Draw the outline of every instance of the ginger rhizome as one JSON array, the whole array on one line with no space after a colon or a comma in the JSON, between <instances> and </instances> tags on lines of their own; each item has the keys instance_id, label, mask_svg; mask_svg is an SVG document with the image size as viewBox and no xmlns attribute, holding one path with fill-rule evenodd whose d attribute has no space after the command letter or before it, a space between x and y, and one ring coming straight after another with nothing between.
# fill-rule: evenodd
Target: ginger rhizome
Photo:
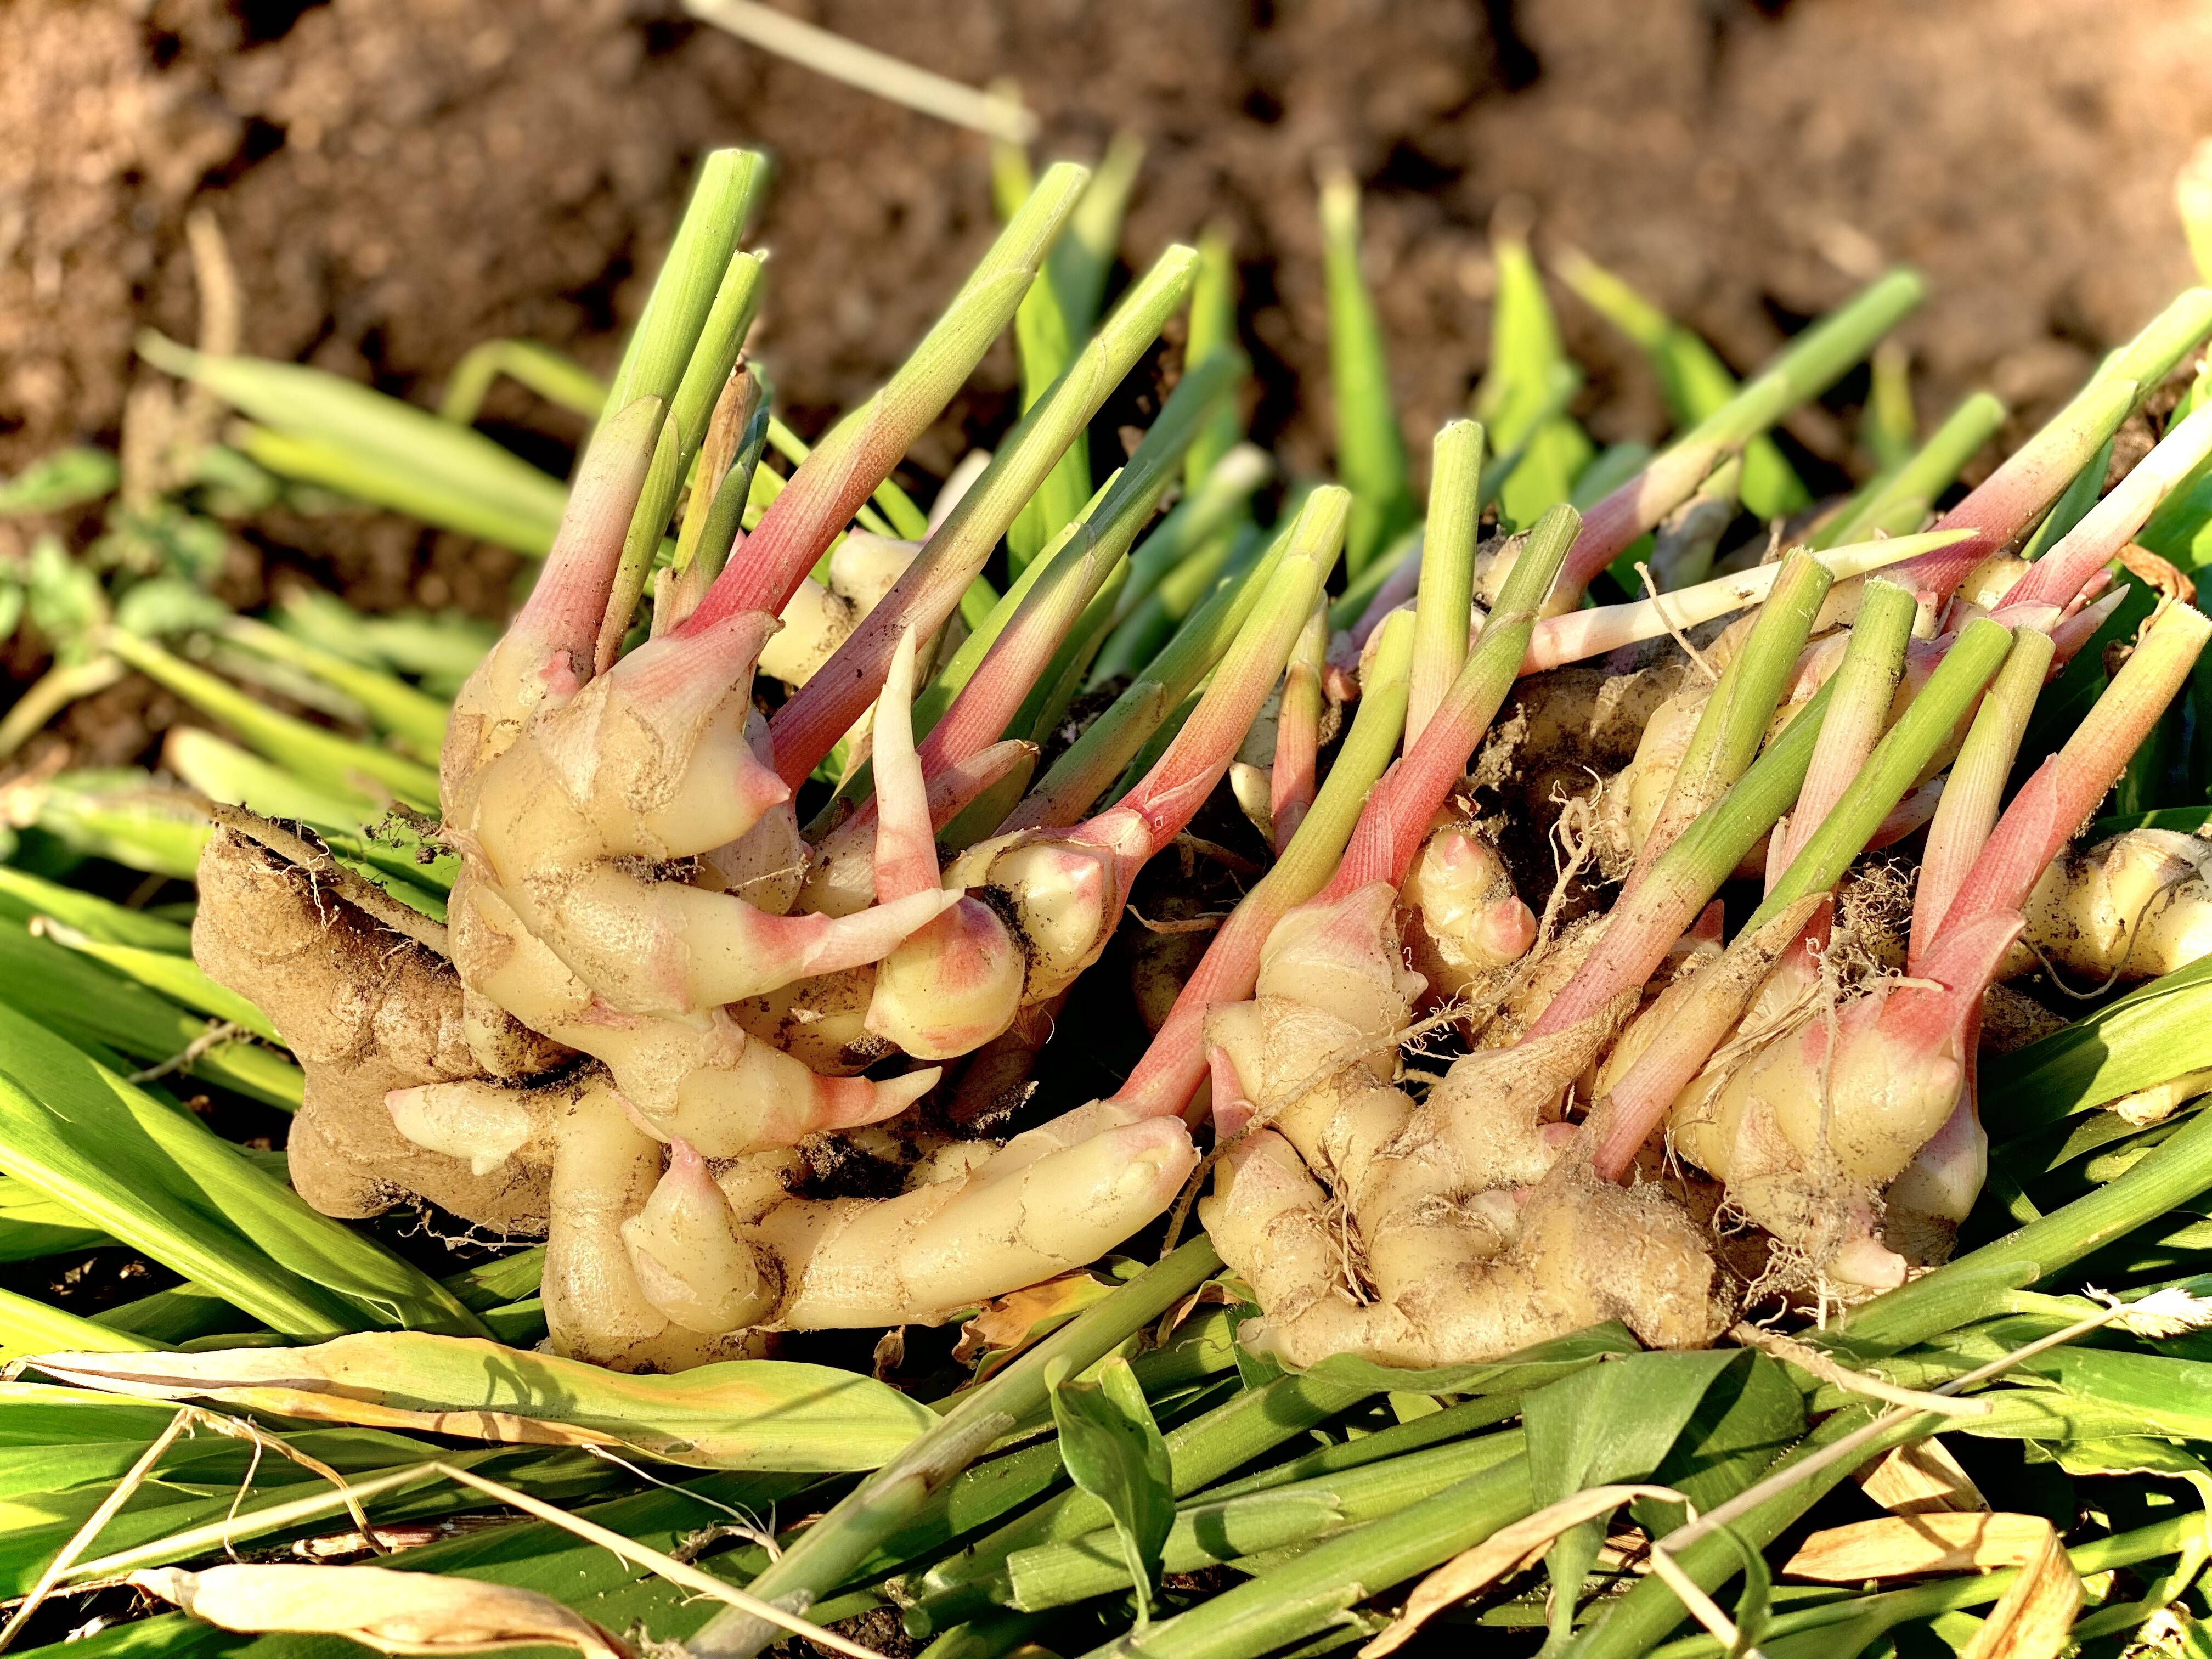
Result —
<instances>
[{"instance_id":1,"label":"ginger rhizome","mask_svg":"<svg viewBox=\"0 0 2212 1659\"><path fill-rule=\"evenodd\" d=\"M1786 527L1762 563L1723 549L1739 502L1771 499L1773 422L1832 383L1919 298L1917 278L1893 272L1814 328L1583 515L1563 503L1492 527L1490 509L1565 401L1522 411L1505 454L1470 420L1436 434L1425 518L1397 459L1346 458L1367 492L1300 483L1263 528L1267 459L1236 439L1242 358L1214 337L1087 501L1090 430L1191 295L1199 256L1169 247L1025 398L1018 422L921 514L894 489L898 538L863 510L1014 317L1084 185L1080 168L1048 171L904 367L805 455L787 483L763 473L769 391L738 349L758 307L761 260L735 246L760 168L712 157L576 472L556 538L528 600L455 698L437 773L438 837L459 863L442 924L404 918L284 828L240 817L207 846L197 947L208 969L266 1008L308 1076L291 1155L301 1192L345 1215L420 1199L496 1232L547 1236L544 1297L554 1346L613 1366L666 1369L764 1349L773 1331L927 1322L1097 1260L1170 1210L1213 1140L1199 1215L1263 1311L1245 1338L1298 1365L1343 1352L1413 1366L1481 1359L1611 1318L1661 1346L1709 1341L1739 1299L1714 1229L1751 1221L1800 1283L1856 1295L1938 1255L1981 1184L1972 1054L1990 981L2042 967L2095 979L2162 973L2212 948L2205 842L2159 830L2068 848L2202 644L2194 612L2161 612L2067 748L2006 807L2002 796L2038 691L2122 601L2108 566L2212 447L2212 410L2190 415L2070 530L2021 538L2212 321L2191 295L2126 347L2058 418L1928 530L1929 507L1994 423L1982 399L1853 499ZM1115 1091L998 1141L1059 1021L1079 1012L1147 867L1171 846L1235 872L1234 908L1170 915L1133 957L1151 1046ZM1853 904L1853 860L1927 833L1909 940L1873 940ZM1585 606L1589 582L1650 532L1643 599ZM1731 877L1767 885L1748 921L1713 903ZM1006 540L1006 592L982 579Z\"/></svg>"}]
</instances>

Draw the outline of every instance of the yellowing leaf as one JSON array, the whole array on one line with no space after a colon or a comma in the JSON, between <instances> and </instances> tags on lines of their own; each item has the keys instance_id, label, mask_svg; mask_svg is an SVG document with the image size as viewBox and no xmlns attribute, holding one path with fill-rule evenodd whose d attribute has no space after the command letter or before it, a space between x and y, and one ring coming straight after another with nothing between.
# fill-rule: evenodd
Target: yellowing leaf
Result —
<instances>
[{"instance_id":1,"label":"yellowing leaf","mask_svg":"<svg viewBox=\"0 0 2212 1659\"><path fill-rule=\"evenodd\" d=\"M1425 1577L1409 1597L1401 1615L1359 1650L1359 1659L1381 1659L1410 1640L1425 1622L1450 1606L1537 1565L1559 1536L1582 1524L1606 1516L1631 1499L1644 1497L1680 1501L1672 1489L1642 1484L1623 1484L1595 1487L1577 1492L1494 1533L1490 1538L1450 1559Z\"/></svg>"},{"instance_id":2,"label":"yellowing leaf","mask_svg":"<svg viewBox=\"0 0 2212 1659\"><path fill-rule=\"evenodd\" d=\"M874 1379L830 1367L775 1361L726 1361L673 1376L634 1376L481 1340L399 1333L356 1334L308 1347L236 1349L200 1353L52 1353L30 1362L48 1376L139 1398L215 1400L238 1409L325 1421L434 1431L471 1439L508 1443L623 1445L671 1462L696 1466L806 1472L873 1469L937 1419L926 1407Z\"/></svg>"},{"instance_id":3,"label":"yellowing leaf","mask_svg":"<svg viewBox=\"0 0 2212 1659\"><path fill-rule=\"evenodd\" d=\"M2084 1601L2083 1583L2047 1522L2040 1542L2020 1564L2024 1570L1962 1654L1961 1659L2057 1659L2071 1647L2071 1628Z\"/></svg>"},{"instance_id":4,"label":"yellowing leaf","mask_svg":"<svg viewBox=\"0 0 2212 1659\"><path fill-rule=\"evenodd\" d=\"M1895 1448L1856 1473L1853 1478L1868 1498L1893 1515L1908 1516L1942 1512L1988 1511L1990 1506L1985 1498L1940 1439L1931 1438Z\"/></svg>"},{"instance_id":5,"label":"yellowing leaf","mask_svg":"<svg viewBox=\"0 0 2212 1659\"><path fill-rule=\"evenodd\" d=\"M986 1303L976 1315L964 1323L952 1357L957 1364L969 1364L988 1354L1004 1360L1091 1304L1103 1298L1114 1286L1085 1272L1079 1271L1063 1274Z\"/></svg>"},{"instance_id":6,"label":"yellowing leaf","mask_svg":"<svg viewBox=\"0 0 2212 1659\"><path fill-rule=\"evenodd\" d=\"M392 1655L458 1653L550 1643L572 1648L591 1659L627 1659L629 1650L602 1628L537 1592L476 1580L378 1567L281 1565L224 1565L200 1573L164 1568L132 1574L129 1583L210 1624L237 1632L337 1635Z\"/></svg>"},{"instance_id":7,"label":"yellowing leaf","mask_svg":"<svg viewBox=\"0 0 2212 1659\"><path fill-rule=\"evenodd\" d=\"M1787 1577L1848 1584L1899 1577L2025 1565L2035 1559L2053 1534L2050 1522L2039 1516L2013 1513L1938 1512L1884 1517L1828 1529L1810 1536L1783 1570Z\"/></svg>"}]
</instances>

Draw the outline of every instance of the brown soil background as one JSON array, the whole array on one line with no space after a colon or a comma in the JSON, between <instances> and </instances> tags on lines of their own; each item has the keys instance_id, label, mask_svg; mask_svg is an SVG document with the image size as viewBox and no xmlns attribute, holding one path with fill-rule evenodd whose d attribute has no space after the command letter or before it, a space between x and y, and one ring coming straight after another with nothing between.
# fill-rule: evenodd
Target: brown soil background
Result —
<instances>
[{"instance_id":1,"label":"brown soil background","mask_svg":"<svg viewBox=\"0 0 2212 1659\"><path fill-rule=\"evenodd\" d=\"M1401 409L1416 443L1462 403L1485 360L1489 215L1511 196L1534 207L1539 246L1571 240L1620 270L1746 366L1888 258L1913 260L1933 279L1934 299L1910 325L1923 417L1982 384L2033 413L2189 277L2170 182L2190 143L2212 129L2212 3L2182 0L779 0L816 22L973 83L1011 76L1044 120L1044 153L1091 156L1118 126L1152 145L1123 246L1136 263L1217 216L1235 227L1263 391L1257 429L1298 466L1327 461L1325 350L1310 177L1318 155L1340 154L1368 184L1368 252L1391 341ZM218 216L243 282L247 349L310 362L427 399L465 347L490 335L532 335L606 366L663 246L699 152L730 142L769 149L779 173L758 240L775 253L761 345L802 431L869 390L923 328L989 234L985 143L690 23L663 0L11 0L0 6L0 474L70 439L113 440L140 325L192 337L196 308L182 220L198 204ZM390 524L331 551L331 579L362 604L496 602L497 585L466 581ZM1565 295L1559 301L1601 437L1650 435L1661 421L1655 388L1616 340ZM936 470L1001 410L1012 364L1004 346L915 460ZM488 413L543 434L537 457L557 466L575 425L510 392ZM1836 458L1846 440L1816 416L1798 435Z\"/></svg>"}]
</instances>

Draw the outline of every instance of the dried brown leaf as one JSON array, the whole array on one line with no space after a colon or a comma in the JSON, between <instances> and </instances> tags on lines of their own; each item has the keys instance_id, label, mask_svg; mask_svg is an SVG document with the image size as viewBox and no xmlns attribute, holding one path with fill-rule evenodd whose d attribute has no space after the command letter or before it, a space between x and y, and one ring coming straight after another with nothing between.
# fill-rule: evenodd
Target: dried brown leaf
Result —
<instances>
[{"instance_id":1,"label":"dried brown leaf","mask_svg":"<svg viewBox=\"0 0 2212 1659\"><path fill-rule=\"evenodd\" d=\"M1893 1449L1857 1471L1853 1477L1868 1498L1895 1516L1908 1516L1934 1513L1987 1511L1990 1506L1971 1478L1939 1439L1931 1438Z\"/></svg>"},{"instance_id":2,"label":"dried brown leaf","mask_svg":"<svg viewBox=\"0 0 2212 1659\"><path fill-rule=\"evenodd\" d=\"M549 1644L573 1648L590 1659L629 1659L630 1650L601 1627L538 1593L486 1582L374 1567L276 1564L223 1565L197 1573L171 1567L134 1573L129 1583L207 1622L234 1632L335 1634L388 1654L444 1654Z\"/></svg>"},{"instance_id":3,"label":"dried brown leaf","mask_svg":"<svg viewBox=\"0 0 2212 1659\"><path fill-rule=\"evenodd\" d=\"M1783 1570L1786 1577L1843 1583L1946 1572L2021 1566L2034 1559L2054 1536L2051 1523L2042 1517L2023 1514L1949 1511L1889 1516L1828 1529L1811 1535Z\"/></svg>"},{"instance_id":4,"label":"dried brown leaf","mask_svg":"<svg viewBox=\"0 0 2212 1659\"><path fill-rule=\"evenodd\" d=\"M1506 1527L1434 1570L1416 1587L1399 1617L1359 1650L1359 1659L1381 1659L1410 1640L1425 1623L1444 1609L1537 1565L1559 1535L1585 1522L1604 1516L1636 1497L1652 1497L1680 1503L1680 1496L1670 1488L1642 1484L1596 1486L1576 1493Z\"/></svg>"},{"instance_id":5,"label":"dried brown leaf","mask_svg":"<svg viewBox=\"0 0 2212 1659\"><path fill-rule=\"evenodd\" d=\"M2084 1600L2084 1588L2065 1551L2047 1525L2043 1543L2022 1565L2021 1575L1984 1621L1960 1659L2057 1659L2071 1647L2071 1630Z\"/></svg>"},{"instance_id":6,"label":"dried brown leaf","mask_svg":"<svg viewBox=\"0 0 2212 1659\"><path fill-rule=\"evenodd\" d=\"M987 1354L997 1356L1002 1362L1088 1305L1103 1298L1112 1287L1085 1271L1066 1273L988 1302L963 1325L952 1357L957 1364L972 1364Z\"/></svg>"}]
</instances>

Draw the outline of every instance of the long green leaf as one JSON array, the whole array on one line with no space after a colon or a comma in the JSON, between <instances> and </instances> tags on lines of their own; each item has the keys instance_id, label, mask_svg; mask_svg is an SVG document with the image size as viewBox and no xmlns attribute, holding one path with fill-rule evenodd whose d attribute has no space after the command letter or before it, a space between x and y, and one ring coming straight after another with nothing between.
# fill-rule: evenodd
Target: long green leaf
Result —
<instances>
[{"instance_id":1,"label":"long green leaf","mask_svg":"<svg viewBox=\"0 0 2212 1659\"><path fill-rule=\"evenodd\" d=\"M404 1331L348 1335L307 1348L250 1348L121 1359L84 1354L48 1355L38 1369L63 1380L149 1399L204 1400L292 1417L421 1429L490 1440L622 1445L665 1461L701 1467L830 1472L875 1468L938 1421L927 1407L870 1377L832 1367L781 1361L728 1361L671 1376L635 1376L478 1340Z\"/></svg>"},{"instance_id":2,"label":"long green leaf","mask_svg":"<svg viewBox=\"0 0 2212 1659\"><path fill-rule=\"evenodd\" d=\"M1168 1449L1127 1362L1111 1357L1090 1382L1061 1376L1052 1385L1051 1401L1063 1462L1077 1486L1107 1505L1136 1591L1139 1628L1147 1625L1158 1584L1163 1547L1176 1517Z\"/></svg>"},{"instance_id":3,"label":"long green leaf","mask_svg":"<svg viewBox=\"0 0 2212 1659\"><path fill-rule=\"evenodd\" d=\"M388 1324L451 1330L477 1329L477 1322L450 1292L363 1235L320 1214L194 1117L134 1086L12 1008L0 1004L0 1168L43 1191L100 1228L283 1333L312 1337Z\"/></svg>"}]
</instances>

